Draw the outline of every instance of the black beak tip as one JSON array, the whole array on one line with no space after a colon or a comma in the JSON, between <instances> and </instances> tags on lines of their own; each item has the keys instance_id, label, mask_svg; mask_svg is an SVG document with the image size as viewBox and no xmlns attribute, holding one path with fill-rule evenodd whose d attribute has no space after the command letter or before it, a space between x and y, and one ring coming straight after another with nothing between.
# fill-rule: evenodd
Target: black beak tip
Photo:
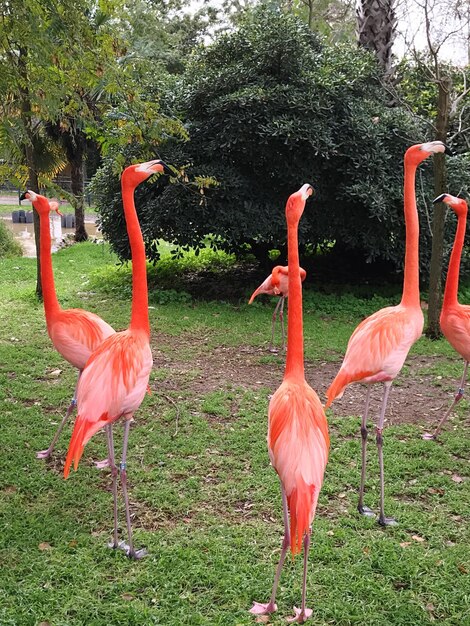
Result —
<instances>
[{"instance_id":1,"label":"black beak tip","mask_svg":"<svg viewBox=\"0 0 470 626\"><path fill-rule=\"evenodd\" d=\"M444 193L440 195L433 200L433 204L437 204L438 203L443 202L443 201L447 194L445 193Z\"/></svg>"},{"instance_id":2,"label":"black beak tip","mask_svg":"<svg viewBox=\"0 0 470 626\"><path fill-rule=\"evenodd\" d=\"M166 175L171 176L175 176L174 172L173 171L167 164L162 161L161 162L163 169L163 173Z\"/></svg>"},{"instance_id":3,"label":"black beak tip","mask_svg":"<svg viewBox=\"0 0 470 626\"><path fill-rule=\"evenodd\" d=\"M26 196L27 192L24 192L20 195L19 200L20 202L24 200L26 200Z\"/></svg>"},{"instance_id":4,"label":"black beak tip","mask_svg":"<svg viewBox=\"0 0 470 626\"><path fill-rule=\"evenodd\" d=\"M452 150L446 145L445 144L445 149L444 153L449 156L455 156L455 152Z\"/></svg>"}]
</instances>

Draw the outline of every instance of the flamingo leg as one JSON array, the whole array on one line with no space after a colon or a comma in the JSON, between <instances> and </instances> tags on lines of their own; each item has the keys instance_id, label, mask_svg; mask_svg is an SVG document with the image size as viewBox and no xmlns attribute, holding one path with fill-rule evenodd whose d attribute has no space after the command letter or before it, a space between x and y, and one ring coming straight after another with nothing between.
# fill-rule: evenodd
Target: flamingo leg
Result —
<instances>
[{"instance_id":1,"label":"flamingo leg","mask_svg":"<svg viewBox=\"0 0 470 626\"><path fill-rule=\"evenodd\" d=\"M132 416L126 416L124 428L123 447L122 457L120 465L120 475L125 507L125 511L128 536L128 545L122 544L121 548L125 550L129 558L140 559L144 557L147 553L146 549L136 550L134 549L133 542L131 520L127 484L127 473L126 469L127 465L127 453L130 425Z\"/></svg>"},{"instance_id":2,"label":"flamingo leg","mask_svg":"<svg viewBox=\"0 0 470 626\"><path fill-rule=\"evenodd\" d=\"M378 425L376 429L376 439L378 452L380 475L380 510L378 523L383 526L396 525L397 523L395 519L385 517L384 510L384 474L383 451L383 438L384 418L388 400L388 396L390 391L392 382L388 381L384 383L384 390L380 415Z\"/></svg>"},{"instance_id":3,"label":"flamingo leg","mask_svg":"<svg viewBox=\"0 0 470 626\"><path fill-rule=\"evenodd\" d=\"M287 500L284 488L281 483L281 491L283 508L284 534L280 559L276 571L271 596L269 603L260 603L255 601L252 608L250 609L250 613L257 615L264 615L273 613L277 610L277 606L275 603L276 594L281 573L286 556L290 543L290 536L288 512Z\"/></svg>"},{"instance_id":4,"label":"flamingo leg","mask_svg":"<svg viewBox=\"0 0 470 626\"><path fill-rule=\"evenodd\" d=\"M281 326L282 338L282 350L285 350L286 346L285 341L285 332L284 317L284 313L283 315L285 300L285 296L281 296L281 304L279 313L279 317Z\"/></svg>"},{"instance_id":5,"label":"flamingo leg","mask_svg":"<svg viewBox=\"0 0 470 626\"><path fill-rule=\"evenodd\" d=\"M78 377L73 397L69 405L66 413L57 429L49 446L46 450L38 451L36 454L36 458L41 459L45 459L49 458L62 431L69 417L73 411L76 405L76 397L78 385L82 371L83 370L79 370Z\"/></svg>"},{"instance_id":6,"label":"flamingo leg","mask_svg":"<svg viewBox=\"0 0 470 626\"><path fill-rule=\"evenodd\" d=\"M464 390L466 381L469 362L465 361L464 371L460 383L460 385L455 396L452 404L438 423L433 433L432 434L428 433L423 434L422 438L426 440L435 440L440 432L441 428L448 418L454 407L462 398L464 394Z\"/></svg>"},{"instance_id":7,"label":"flamingo leg","mask_svg":"<svg viewBox=\"0 0 470 626\"><path fill-rule=\"evenodd\" d=\"M313 610L306 607L306 590L307 574L308 558L310 543L311 529L309 529L308 533L305 534L303 542L304 544L304 562L303 575L302 598L302 603L301 608L294 607L295 616L287 619L287 622L292 623L296 622L302 624L312 615Z\"/></svg>"},{"instance_id":8,"label":"flamingo leg","mask_svg":"<svg viewBox=\"0 0 470 626\"><path fill-rule=\"evenodd\" d=\"M369 410L371 388L368 384L367 389L365 405L361 423L361 441L362 445L361 460L361 479L359 493L358 512L366 516L375 516L374 512L368 507L364 506L363 502L366 476L366 453L368 432L367 429L367 421Z\"/></svg>"},{"instance_id":9,"label":"flamingo leg","mask_svg":"<svg viewBox=\"0 0 470 626\"><path fill-rule=\"evenodd\" d=\"M108 424L105 428L107 436L108 450L108 463L111 470L112 482L113 504L114 529L113 534L113 541L108 544L109 547L115 549L119 547L118 536L118 515L117 492L117 484L118 470L115 461L114 443L113 438L112 424Z\"/></svg>"},{"instance_id":10,"label":"flamingo leg","mask_svg":"<svg viewBox=\"0 0 470 626\"><path fill-rule=\"evenodd\" d=\"M273 346L274 342L274 335L275 325L277 317L277 314L282 302L283 302L284 297L281 296L281 297L277 303L273 313L272 316L272 328L271 339L269 347L269 351L274 352L272 351L276 351Z\"/></svg>"}]
</instances>

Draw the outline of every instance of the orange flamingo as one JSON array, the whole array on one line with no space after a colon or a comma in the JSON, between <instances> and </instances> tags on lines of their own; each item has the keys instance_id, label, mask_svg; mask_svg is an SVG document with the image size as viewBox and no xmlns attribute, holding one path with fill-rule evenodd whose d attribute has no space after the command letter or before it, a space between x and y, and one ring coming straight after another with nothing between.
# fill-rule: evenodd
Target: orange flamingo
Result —
<instances>
[{"instance_id":1,"label":"orange flamingo","mask_svg":"<svg viewBox=\"0 0 470 626\"><path fill-rule=\"evenodd\" d=\"M327 422L322 405L316 393L306 382L304 372L302 304L302 291L298 249L298 226L307 199L313 192L312 186L306 184L289 198L286 207L286 215L288 234L288 263L290 274L288 297L288 341L285 371L282 384L271 398L268 415L268 449L271 462L280 478L285 532L280 559L276 572L270 600L267 604L255 602L250 612L257 615L270 614L277 610L275 599L281 571L289 546L293 555L300 552L303 541L304 561L302 599L301 609L294 607L295 616L287 621L302 623L312 614L312 610L306 607L306 589L307 567L311 530L328 456L329 442Z\"/></svg>"},{"instance_id":2,"label":"orange flamingo","mask_svg":"<svg viewBox=\"0 0 470 626\"><path fill-rule=\"evenodd\" d=\"M130 324L127 329L108 338L91 356L84 369L78 386L77 399L78 413L65 462L64 477L68 477L72 461L76 470L86 444L97 431L106 426L108 442L108 455L112 476L112 487L114 502L114 536L110 547L123 549L130 558L138 559L147 554L145 550L134 550L127 487L127 475L126 468L129 431L132 418L142 401L146 392L153 360L149 342L150 338L145 248L134 203L134 191L137 186L156 172L171 172L161 160L153 160L148 162L127 167L123 172L121 182L124 210L132 257L132 304ZM122 457L119 469L124 500L129 544L118 542L117 495L117 481L118 471L115 461L112 426L121 417L125 419Z\"/></svg>"},{"instance_id":3,"label":"orange flamingo","mask_svg":"<svg viewBox=\"0 0 470 626\"><path fill-rule=\"evenodd\" d=\"M272 315L272 331L269 349L271 351L273 350L274 330L278 312L281 325L282 339L282 349L285 349L285 341L284 318L283 313L285 301L288 295L288 287L289 283L288 276L288 266L275 266L271 273L253 293L249 301L250 305L256 297L261 294L265 294L273 296L280 296L279 300ZM301 282L306 279L306 271L300 267Z\"/></svg>"},{"instance_id":4,"label":"orange flamingo","mask_svg":"<svg viewBox=\"0 0 470 626\"><path fill-rule=\"evenodd\" d=\"M461 255L464 244L468 207L464 199L447 194L442 194L434 200L434 203L443 202L449 205L456 214L458 219L457 229L448 268L442 309L440 317L440 325L443 333L451 345L463 358L465 363L463 373L457 393L452 404L436 426L434 433L427 433L423 434L423 439L436 439L443 425L449 416L454 406L460 401L463 396L470 356L470 306L458 303L458 290Z\"/></svg>"},{"instance_id":5,"label":"orange flamingo","mask_svg":"<svg viewBox=\"0 0 470 626\"><path fill-rule=\"evenodd\" d=\"M383 526L397 524L394 519L384 515L384 487L383 438L384 418L391 384L400 371L411 347L421 337L424 320L420 305L419 282L419 225L415 192L415 178L418 165L433 153L451 152L442 142L434 141L412 146L406 151L404 159L405 180L404 187L404 208L406 231L406 246L402 300L398 306L384 308L362 321L353 333L348 343L346 354L340 369L328 390L326 408L330 406L336 397L341 397L346 386L354 382L370 383L384 382L384 390L380 414L376 431L376 440L378 451L381 489L380 494L380 511L378 521ZM374 512L363 504L366 463L367 421L371 388L368 385L365 407L361 425L362 447L362 462L358 509L361 514L373 517Z\"/></svg>"},{"instance_id":6,"label":"orange flamingo","mask_svg":"<svg viewBox=\"0 0 470 626\"><path fill-rule=\"evenodd\" d=\"M50 211L54 210L60 215L57 202L51 202L43 196L29 190L21 195L20 200L29 199L40 217L40 261L44 308L48 333L56 350L70 363L79 370L78 381L89 357L101 344L106 338L115 333L113 328L96 314L80 309L71 309L65 310L60 307L55 290L51 253L51 240L49 218ZM37 458L45 459L50 456L61 432L76 404L77 381L74 396L48 448L37 453Z\"/></svg>"}]
</instances>

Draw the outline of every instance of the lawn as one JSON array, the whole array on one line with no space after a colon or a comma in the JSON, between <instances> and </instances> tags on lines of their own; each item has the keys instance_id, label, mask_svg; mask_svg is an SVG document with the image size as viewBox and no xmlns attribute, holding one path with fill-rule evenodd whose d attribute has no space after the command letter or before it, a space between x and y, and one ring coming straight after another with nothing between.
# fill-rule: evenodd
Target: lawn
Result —
<instances>
[{"instance_id":1,"label":"lawn","mask_svg":"<svg viewBox=\"0 0 470 626\"><path fill-rule=\"evenodd\" d=\"M202 302L176 290L152 291L150 299L154 365L148 394L131 429L128 469L136 548L147 547L150 556L137 563L106 547L112 531L112 500L109 471L95 469L93 461L105 457L105 437L98 432L87 446L78 470L66 482L61 475L72 424L67 425L51 461L36 461L35 451L46 447L70 400L77 373L53 350L45 329L42 307L34 298L35 259L0 260L2 291L0 345L0 416L3 439L0 472L0 625L5 626L148 626L244 626L258 623L247 611L253 600L268 601L282 537L282 514L278 480L269 463L266 447L266 421L268 398L282 380L283 355L267 352L273 301ZM360 452L359 424L364 398L364 388L354 387L328 412L331 437L331 453L313 529L307 600L313 609L312 625L413 626L423 625L470 626L470 523L469 404L464 398L436 444L421 439L440 413L432 410L451 401L463 365L445 341L419 340L391 394L391 409L383 443L386 469L386 513L397 517L399 526L385 529L356 513ZM119 267L107 246L87 243L62 250L53 256L59 298L64 307L78 306L97 312L117 329L127 326L129 317L129 270ZM397 298L321 295L309 286L305 293L305 334L307 378L322 398L340 363L350 333L363 316ZM281 625L301 598L302 559L287 559L278 594L278 613L262 623ZM378 464L371 423L366 505L378 508ZM161 279L172 272L168 260ZM377 386L373 392L376 406L381 392ZM152 273L152 282L159 282L158 269ZM258 285L248 284L246 296Z\"/></svg>"}]
</instances>

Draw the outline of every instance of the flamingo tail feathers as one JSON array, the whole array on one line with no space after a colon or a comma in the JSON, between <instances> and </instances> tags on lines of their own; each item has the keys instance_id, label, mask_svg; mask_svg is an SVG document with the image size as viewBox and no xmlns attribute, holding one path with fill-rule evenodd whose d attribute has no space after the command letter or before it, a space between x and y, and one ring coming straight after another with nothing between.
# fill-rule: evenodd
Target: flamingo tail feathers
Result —
<instances>
[{"instance_id":1,"label":"flamingo tail feathers","mask_svg":"<svg viewBox=\"0 0 470 626\"><path fill-rule=\"evenodd\" d=\"M105 412L97 422L84 419L80 419L80 415L78 415L75 424L68 450L64 468L64 479L68 478L72 461L74 465L74 470L77 470L79 462L83 453L85 445L93 435L107 423L107 414Z\"/></svg>"},{"instance_id":2,"label":"flamingo tail feathers","mask_svg":"<svg viewBox=\"0 0 470 626\"><path fill-rule=\"evenodd\" d=\"M301 551L303 538L305 534L309 532L312 519L312 510L314 506L315 496L315 485L309 485L302 481L300 485L298 484L287 498L290 517L290 528L291 550L293 555L297 554Z\"/></svg>"},{"instance_id":3,"label":"flamingo tail feathers","mask_svg":"<svg viewBox=\"0 0 470 626\"><path fill-rule=\"evenodd\" d=\"M327 400L325 408L329 407L337 397L341 397L343 393L345 388L351 381L350 376L346 373L340 370L330 386L327 392Z\"/></svg>"}]
</instances>

